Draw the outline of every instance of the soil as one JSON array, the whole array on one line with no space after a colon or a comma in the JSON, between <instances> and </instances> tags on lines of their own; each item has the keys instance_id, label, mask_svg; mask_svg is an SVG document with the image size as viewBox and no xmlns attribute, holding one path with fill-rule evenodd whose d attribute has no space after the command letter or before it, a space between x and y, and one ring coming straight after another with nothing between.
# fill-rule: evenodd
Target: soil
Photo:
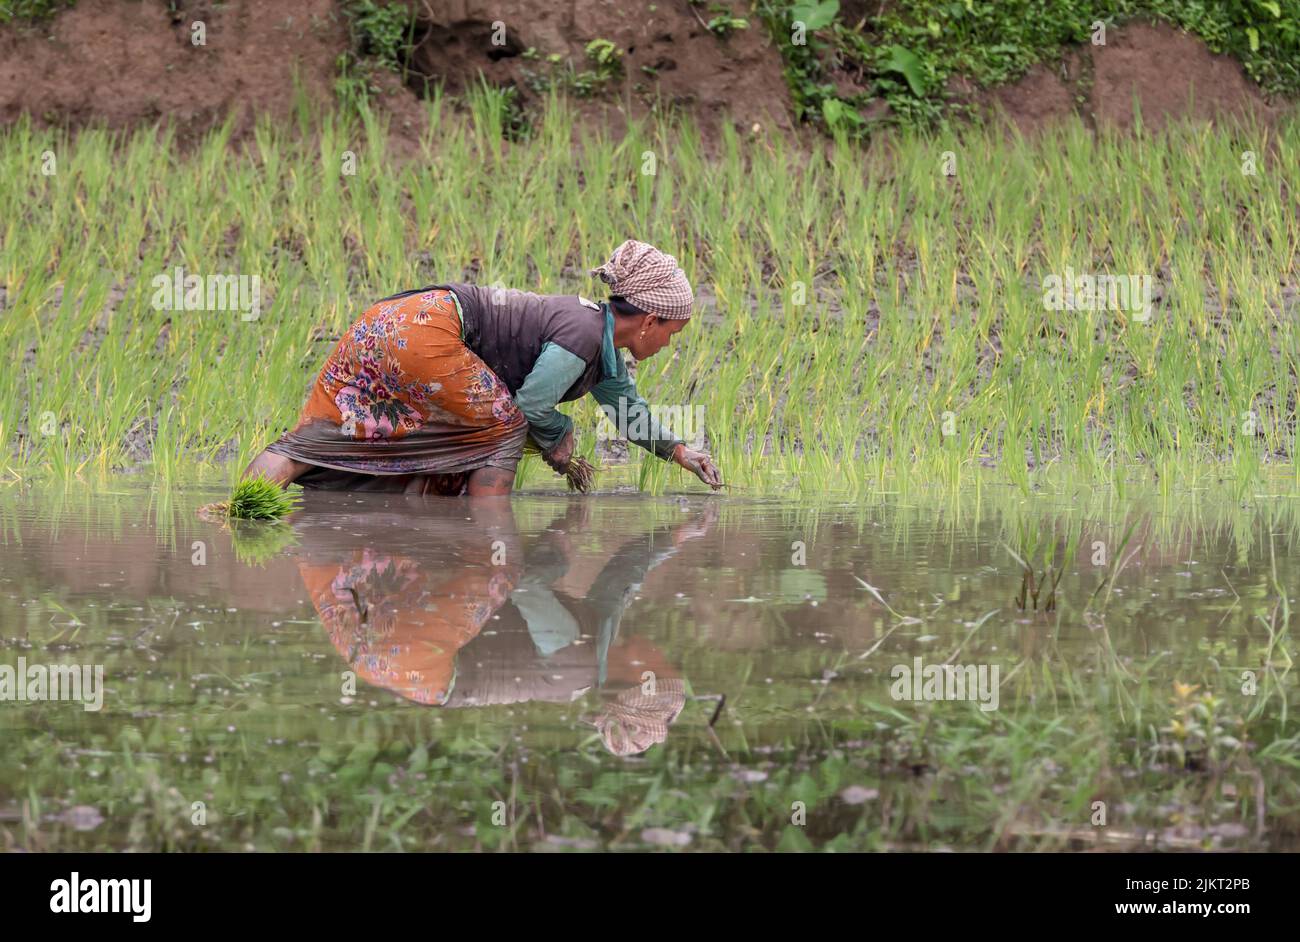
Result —
<instances>
[{"instance_id":1,"label":"soil","mask_svg":"<svg viewBox=\"0 0 1300 942\"><path fill-rule=\"evenodd\" d=\"M556 53L571 62L578 72L591 69L584 46L592 40L607 39L624 51L622 75L600 90L601 98L619 103L615 111L640 116L655 107L688 112L706 131L716 132L728 119L746 131L756 124L791 130L792 102L783 75L780 53L753 16L749 26L721 38L706 30L704 16L685 0L658 0L629 15L630 4L611 0L574 0L544 4L533 0L461 0L457 2L417 4L417 44L411 58L409 85L419 92L425 77L443 82L448 92L459 93L481 73L493 84L514 86L526 104L540 95L532 86L553 75L545 57ZM728 2L735 16L744 16L746 3ZM493 45L493 23L501 23L500 44ZM600 102L593 110L608 111ZM536 57L524 57L531 48Z\"/></svg>"},{"instance_id":2,"label":"soil","mask_svg":"<svg viewBox=\"0 0 1300 942\"><path fill-rule=\"evenodd\" d=\"M1145 127L1158 128L1172 119L1215 120L1257 118L1267 123L1281 112L1281 106L1269 103L1233 57L1212 54L1200 40L1166 23L1135 22L1107 33L1105 46L1083 46L1066 54L1055 66L1039 64L1020 80L987 92L973 93L967 88L953 89L978 110L1001 113L1023 132L1030 132L1076 113L1090 125L1132 129L1135 119L1135 98Z\"/></svg>"},{"instance_id":3,"label":"soil","mask_svg":"<svg viewBox=\"0 0 1300 942\"><path fill-rule=\"evenodd\" d=\"M338 58L351 46L347 23L337 0L231 0L225 3L179 0L173 13L163 0L83 0L45 24L0 27L0 121L10 123L26 112L40 123L79 127L94 123L121 129L171 116L183 138L219 124L231 109L240 113L235 136L247 131L255 113L285 119L293 111L295 72L306 94L317 101L333 97ZM708 31L686 0L660 0L631 18L625 4L599 0L540 3L535 0L416 0L417 28L404 88L395 74L378 75L379 99L398 134L418 138L423 115L418 102L428 80L442 82L449 93L460 93L482 73L491 84L515 86L525 107L541 96L528 76L549 77L546 56L556 53L571 61L578 72L591 68L584 47L593 39L608 39L624 50L622 76L599 87L599 100L578 101L579 112L617 127L656 108L688 112L711 137L729 120L748 131L755 124L790 131L792 108L779 53L757 22L722 39ZM192 44L192 22L205 23L206 45ZM493 44L493 23L503 23L502 44ZM538 58L523 57L531 47Z\"/></svg>"},{"instance_id":4,"label":"soil","mask_svg":"<svg viewBox=\"0 0 1300 942\"><path fill-rule=\"evenodd\" d=\"M284 118L292 108L296 68L305 93L317 99L332 95L338 55L349 45L348 30L334 0L234 0L226 3L179 1L175 15L162 0L83 0L39 27L11 26L0 31L0 121L11 122L24 112L43 123L78 127L93 123L119 129L170 117L182 137L209 129L233 111L239 114L239 127L246 127L256 112ZM193 45L191 23L204 23L206 45Z\"/></svg>"},{"instance_id":5,"label":"soil","mask_svg":"<svg viewBox=\"0 0 1300 942\"><path fill-rule=\"evenodd\" d=\"M249 131L254 116L292 117L296 79L309 99L332 101L339 59L350 47L349 29L338 0L82 0L47 23L0 27L0 121L9 123L26 113L42 124L126 128L170 117L183 141L202 133L236 112L235 138ZM728 122L744 133L793 131L792 106L778 50L741 0L730 2L736 16L749 16L750 27L720 38L705 28L697 8L683 0L657 0L630 14L627 0L410 0L418 15L414 46L404 79L390 72L379 75L378 106L389 114L397 141L413 146L424 126L420 97L432 80L454 95L482 75L491 83L514 87L524 108L539 102L541 80L558 75L545 59L558 53L578 72L591 68L584 47L592 39L608 39L624 51L622 74L575 104L587 124L597 122L618 135L628 119L658 109L686 112L699 124L707 143ZM1002 88L981 91L957 80L948 91L976 112L1000 112L1026 132L1076 113L1095 126L1132 127L1136 95L1145 125L1158 126L1176 115L1210 119L1253 115L1271 121L1282 109L1267 102L1233 58L1212 55L1200 41L1167 24L1134 23L1109 32L1106 46L1084 46ZM191 42L194 21L206 27L206 45Z\"/></svg>"}]
</instances>

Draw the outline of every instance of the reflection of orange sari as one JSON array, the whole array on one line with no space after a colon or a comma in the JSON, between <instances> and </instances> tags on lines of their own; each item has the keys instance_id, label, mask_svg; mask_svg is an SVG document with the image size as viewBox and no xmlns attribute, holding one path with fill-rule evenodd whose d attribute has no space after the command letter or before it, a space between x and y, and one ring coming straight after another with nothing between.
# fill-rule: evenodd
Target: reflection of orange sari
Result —
<instances>
[{"instance_id":1,"label":"reflection of orange sari","mask_svg":"<svg viewBox=\"0 0 1300 942\"><path fill-rule=\"evenodd\" d=\"M474 638L518 582L518 570L511 567L475 566L453 569L437 569L407 558L376 553L367 548L354 552L350 565L299 563L301 575L333 644L361 678L421 704L442 705L447 701L455 681L457 651Z\"/></svg>"}]
</instances>

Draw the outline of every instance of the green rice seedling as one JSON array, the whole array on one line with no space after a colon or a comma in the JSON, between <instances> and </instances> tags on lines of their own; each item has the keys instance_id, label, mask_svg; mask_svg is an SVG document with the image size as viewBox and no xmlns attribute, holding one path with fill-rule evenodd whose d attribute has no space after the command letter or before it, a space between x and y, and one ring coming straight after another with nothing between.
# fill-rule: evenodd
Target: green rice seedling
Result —
<instances>
[{"instance_id":1,"label":"green rice seedling","mask_svg":"<svg viewBox=\"0 0 1300 942\"><path fill-rule=\"evenodd\" d=\"M232 152L227 123L181 155L169 130L68 135L20 121L0 132L0 340L18 365L0 376L0 465L13 473L63 476L149 466L163 482L186 477L217 461L248 457L292 422L313 375L344 327L378 297L428 281L464 279L566 293L598 291L584 271L628 235L671 247L698 288L699 314L665 354L638 365L637 385L651 402L704 407L707 445L731 483L796 482L809 493L937 482L956 489L986 477L1030 491L1051 480L1085 479L1119 488L1158 478L1173 494L1223 471L1242 496L1285 467L1290 492L1300 486L1294 401L1300 393L1300 331L1296 316L1300 228L1290 195L1300 189L1299 166L1253 144L1264 130L1173 126L1137 137L1093 132L1077 122L1026 139L976 127L943 134L899 133L864 152L839 139L826 152L802 152L782 138L724 133L710 154L694 128L665 120L633 124L622 139L582 129L583 147L571 148L578 116L558 98L518 128L502 96L479 88L465 112L435 94L417 159L403 164L386 151L383 122L374 115L298 111L297 127L258 122L248 142ZM1052 309L1044 302L1044 279L1067 273L1150 275L1158 290L1149 321L1115 307ZM179 268L201 275L258 275L267 296L259 316L156 304L154 280ZM632 449L627 477L652 490L676 485L675 471ZM1300 150L1300 122L1290 117L1268 130L1280 155ZM32 173L31 154L59 154L58 174ZM586 435L600 417L581 403L571 413ZM1241 150L1259 150L1259 173L1241 173ZM947 152L958 156L955 179L940 170Z\"/></svg>"},{"instance_id":2,"label":"green rice seedling","mask_svg":"<svg viewBox=\"0 0 1300 942\"><path fill-rule=\"evenodd\" d=\"M228 500L209 506L212 514L239 520L278 520L297 510L301 503L300 488L284 488L264 477L244 478L235 485Z\"/></svg>"}]
</instances>

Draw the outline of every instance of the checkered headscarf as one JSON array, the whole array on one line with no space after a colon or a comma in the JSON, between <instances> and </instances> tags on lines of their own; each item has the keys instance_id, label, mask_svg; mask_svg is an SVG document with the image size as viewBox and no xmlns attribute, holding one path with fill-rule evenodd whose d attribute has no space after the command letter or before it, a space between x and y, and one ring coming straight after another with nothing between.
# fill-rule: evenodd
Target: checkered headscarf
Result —
<instances>
[{"instance_id":1,"label":"checkered headscarf","mask_svg":"<svg viewBox=\"0 0 1300 942\"><path fill-rule=\"evenodd\" d=\"M601 712L593 721L608 751L617 756L623 757L639 754L666 739L669 727L676 719L684 707L686 700L684 681L679 678L662 678L657 680L655 694L645 694L639 685L620 691L612 702L605 704Z\"/></svg>"},{"instance_id":2,"label":"checkered headscarf","mask_svg":"<svg viewBox=\"0 0 1300 942\"><path fill-rule=\"evenodd\" d=\"M693 302L693 293L690 285L675 258L648 244L634 240L627 240L617 248L607 262L591 271L609 286L610 295L622 297L643 311L668 319L690 319Z\"/></svg>"}]
</instances>

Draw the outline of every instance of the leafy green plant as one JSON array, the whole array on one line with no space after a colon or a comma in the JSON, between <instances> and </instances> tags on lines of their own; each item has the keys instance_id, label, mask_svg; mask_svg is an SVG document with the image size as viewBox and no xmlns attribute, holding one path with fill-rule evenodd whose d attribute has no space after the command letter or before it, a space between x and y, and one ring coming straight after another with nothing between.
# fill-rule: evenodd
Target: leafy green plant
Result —
<instances>
[{"instance_id":1,"label":"leafy green plant","mask_svg":"<svg viewBox=\"0 0 1300 942\"><path fill-rule=\"evenodd\" d=\"M354 0L346 8L353 30L355 49L358 55L373 62L381 67L396 71L400 70L409 53L409 45L414 25L414 16L411 8L399 3L377 3L372 0Z\"/></svg>"},{"instance_id":2,"label":"leafy green plant","mask_svg":"<svg viewBox=\"0 0 1300 942\"><path fill-rule=\"evenodd\" d=\"M373 76L378 69L404 73L414 34L415 18L411 9L399 3L377 3L372 0L353 0L343 8L348 20L351 37L351 49L338 57L336 64L335 94L341 105L348 111L357 111L367 106L371 97L379 91Z\"/></svg>"},{"instance_id":3,"label":"leafy green plant","mask_svg":"<svg viewBox=\"0 0 1300 942\"><path fill-rule=\"evenodd\" d=\"M0 23L19 21L37 21L51 18L74 4L77 0L3 0L0 4Z\"/></svg>"},{"instance_id":4,"label":"leafy green plant","mask_svg":"<svg viewBox=\"0 0 1300 942\"><path fill-rule=\"evenodd\" d=\"M559 53L549 54L543 59L535 48L527 49L523 55L526 60L544 65L544 71L524 68L525 82L529 88L538 93L562 91L580 98L595 97L623 74L623 50L610 40L598 38L587 43L584 49L585 57L592 67L578 70Z\"/></svg>"},{"instance_id":5,"label":"leafy green plant","mask_svg":"<svg viewBox=\"0 0 1300 942\"><path fill-rule=\"evenodd\" d=\"M792 24L799 23L808 31L815 31L830 26L839 12L839 0L821 0L821 2L797 2L789 8L789 19Z\"/></svg>"},{"instance_id":6,"label":"leafy green plant","mask_svg":"<svg viewBox=\"0 0 1300 942\"><path fill-rule=\"evenodd\" d=\"M842 99L828 96L821 99L822 114L828 128L835 132L843 131L855 136L867 127L867 122L852 105Z\"/></svg>"},{"instance_id":7,"label":"leafy green plant","mask_svg":"<svg viewBox=\"0 0 1300 942\"><path fill-rule=\"evenodd\" d=\"M926 87L921 60L909 50L897 45L892 45L886 50L888 54L886 58L878 62L878 68L883 72L895 72L901 74L905 79L913 94L919 97L925 95Z\"/></svg>"},{"instance_id":8,"label":"leafy green plant","mask_svg":"<svg viewBox=\"0 0 1300 942\"><path fill-rule=\"evenodd\" d=\"M719 37L724 37L736 31L747 29L749 24L745 18L737 17L727 12L714 15L706 24L706 28L715 35Z\"/></svg>"},{"instance_id":9,"label":"leafy green plant","mask_svg":"<svg viewBox=\"0 0 1300 942\"><path fill-rule=\"evenodd\" d=\"M1244 720L1227 714L1225 701L1208 691L1198 693L1200 685L1175 682L1167 724L1161 728L1160 750L1173 756L1179 766L1194 771L1217 770L1244 750L1243 738Z\"/></svg>"},{"instance_id":10,"label":"leafy green plant","mask_svg":"<svg viewBox=\"0 0 1300 942\"><path fill-rule=\"evenodd\" d=\"M288 515L298 508L301 502L300 489L285 488L263 477L243 479L235 485L228 500L213 509L234 520L276 520Z\"/></svg>"},{"instance_id":11,"label":"leafy green plant","mask_svg":"<svg viewBox=\"0 0 1300 942\"><path fill-rule=\"evenodd\" d=\"M600 81L607 81L617 77L622 74L622 61L623 51L616 46L612 41L598 38L588 42L584 48L586 56L595 65L595 72Z\"/></svg>"},{"instance_id":12,"label":"leafy green plant","mask_svg":"<svg viewBox=\"0 0 1300 942\"><path fill-rule=\"evenodd\" d=\"M891 124L937 126L954 110L946 91L952 78L960 76L983 88L1014 80L1036 63L1057 61L1065 49L1091 43L1097 23L1114 30L1135 19L1163 19L1203 40L1213 52L1234 55L1266 93L1300 93L1300 0L1102 0L1007 0L1000 2L905 0L885 5L858 24L841 20L837 1L758 0L757 8L783 55L787 81L802 118L813 122L860 111L873 101L888 105ZM831 77L836 70L854 75L864 90L840 93ZM826 100L843 100L844 108L824 106ZM854 133L863 137L871 128L866 123ZM841 120L838 130L849 129Z\"/></svg>"}]
</instances>

